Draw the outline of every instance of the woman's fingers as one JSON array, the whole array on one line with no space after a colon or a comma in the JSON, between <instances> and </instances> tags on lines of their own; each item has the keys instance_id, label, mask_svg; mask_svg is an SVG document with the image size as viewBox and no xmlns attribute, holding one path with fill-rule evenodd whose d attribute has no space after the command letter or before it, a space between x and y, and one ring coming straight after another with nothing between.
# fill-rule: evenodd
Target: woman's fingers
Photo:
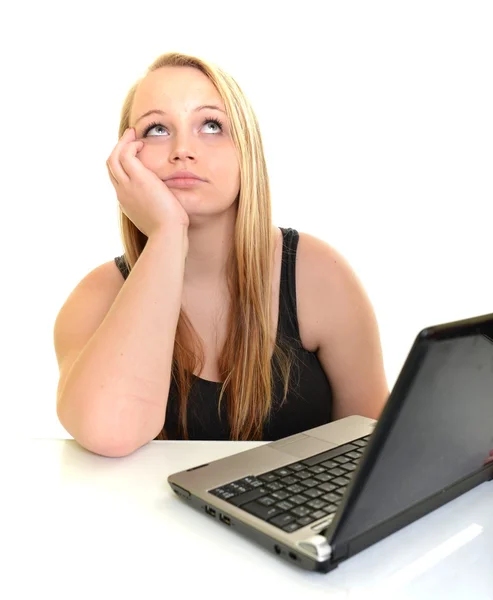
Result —
<instances>
[{"instance_id":1,"label":"woman's fingers","mask_svg":"<svg viewBox=\"0 0 493 600\"><path fill-rule=\"evenodd\" d=\"M119 160L124 171L130 179L136 178L145 171L147 174L147 170L142 163L137 157L138 152L142 150L144 144L141 140L137 140L126 145L121 151L119 155Z\"/></svg>"},{"instance_id":2,"label":"woman's fingers","mask_svg":"<svg viewBox=\"0 0 493 600\"><path fill-rule=\"evenodd\" d=\"M109 175L114 184L116 185L127 182L129 179L128 175L125 171L120 161L120 153L127 143L131 141L135 138L135 133L133 128L129 128L124 133L115 146L106 163Z\"/></svg>"}]
</instances>

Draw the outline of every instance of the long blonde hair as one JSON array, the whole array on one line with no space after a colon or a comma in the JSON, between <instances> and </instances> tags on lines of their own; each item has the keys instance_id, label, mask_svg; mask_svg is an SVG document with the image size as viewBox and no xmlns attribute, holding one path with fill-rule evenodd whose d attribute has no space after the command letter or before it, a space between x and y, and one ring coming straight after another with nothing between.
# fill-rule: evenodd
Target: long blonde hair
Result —
<instances>
[{"instance_id":1,"label":"long blonde hair","mask_svg":"<svg viewBox=\"0 0 493 600\"><path fill-rule=\"evenodd\" d=\"M233 244L226 271L231 300L227 328L228 334L218 362L223 384L219 399L218 414L224 397L227 398L228 419L232 440L262 440L263 425L271 413L274 369L271 360L271 345L274 341L274 360L283 383L283 402L287 396L293 357L292 350L288 344L271 340L271 318L272 260L275 241L273 236L270 189L262 141L257 119L249 102L234 79L216 65L196 57L171 51L158 57L148 68L146 74L165 66L193 67L205 74L215 86L224 102L233 140L239 156L240 174L240 188ZM176 384L179 395L179 424L184 438L188 439L187 420L187 403L192 383L191 376L199 364L201 373L204 363L203 348L183 308L181 308L176 333L172 365L172 379ZM148 239L119 208L119 214L125 261L129 270L134 266ZM129 126L130 112L140 78L129 90L122 107L119 128L119 139ZM166 439L167 434L164 426L157 439Z\"/></svg>"}]
</instances>

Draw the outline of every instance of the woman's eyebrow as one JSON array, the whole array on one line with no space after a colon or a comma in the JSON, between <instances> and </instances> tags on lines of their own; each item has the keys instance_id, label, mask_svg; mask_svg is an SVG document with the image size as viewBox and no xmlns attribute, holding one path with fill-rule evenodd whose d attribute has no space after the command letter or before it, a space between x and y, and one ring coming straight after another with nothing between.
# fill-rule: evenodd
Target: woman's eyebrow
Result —
<instances>
[{"instance_id":1,"label":"woman's eyebrow","mask_svg":"<svg viewBox=\"0 0 493 600\"><path fill-rule=\"evenodd\" d=\"M166 115L166 112L158 109L151 109L139 117L135 122L136 125L140 120L149 115L154 114ZM217 110L226 114L223 109L216 105L202 105L195 108L192 112L197 112L204 109L210 109Z\"/></svg>"}]
</instances>

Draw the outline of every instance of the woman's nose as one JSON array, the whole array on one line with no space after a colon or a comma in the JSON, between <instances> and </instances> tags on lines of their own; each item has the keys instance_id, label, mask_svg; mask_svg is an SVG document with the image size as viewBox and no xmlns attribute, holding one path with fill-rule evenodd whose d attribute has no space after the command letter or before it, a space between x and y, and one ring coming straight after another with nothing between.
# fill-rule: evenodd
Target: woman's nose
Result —
<instances>
[{"instance_id":1,"label":"woman's nose","mask_svg":"<svg viewBox=\"0 0 493 600\"><path fill-rule=\"evenodd\" d=\"M181 132L176 134L173 142L171 154L173 159L196 158L196 152L195 143L191 134L185 132Z\"/></svg>"}]
</instances>

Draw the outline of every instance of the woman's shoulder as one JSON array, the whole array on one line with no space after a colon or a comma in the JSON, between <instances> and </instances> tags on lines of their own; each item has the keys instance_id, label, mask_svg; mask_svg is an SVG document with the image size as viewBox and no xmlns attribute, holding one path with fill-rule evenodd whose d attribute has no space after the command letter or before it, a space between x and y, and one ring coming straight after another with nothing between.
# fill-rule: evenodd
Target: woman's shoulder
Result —
<instances>
[{"instance_id":1,"label":"woman's shoulder","mask_svg":"<svg viewBox=\"0 0 493 600\"><path fill-rule=\"evenodd\" d=\"M75 355L84 345L103 320L118 294L124 282L113 261L109 261L94 268L83 276L65 300L56 317L54 327L54 337L56 354L60 364L67 361L67 357Z\"/></svg>"},{"instance_id":2,"label":"woman's shoulder","mask_svg":"<svg viewBox=\"0 0 493 600\"><path fill-rule=\"evenodd\" d=\"M294 230L298 235L297 256L297 260L302 268L305 276L311 279L317 278L320 274L321 269L325 272L341 271L346 273L352 271L348 262L339 250L325 240L307 232Z\"/></svg>"},{"instance_id":3,"label":"woman's shoulder","mask_svg":"<svg viewBox=\"0 0 493 600\"><path fill-rule=\"evenodd\" d=\"M116 297L124 282L121 273L113 259L99 265L87 272L80 280L71 294L98 291L99 294L105 294L110 298Z\"/></svg>"},{"instance_id":4,"label":"woman's shoulder","mask_svg":"<svg viewBox=\"0 0 493 600\"><path fill-rule=\"evenodd\" d=\"M303 324L306 338L310 340L310 347L318 347L321 342L321 323L329 327L331 319L337 319L339 314L338 307L352 301L355 294L355 289L359 287L356 275L348 262L339 250L326 241L307 232L299 231L296 261L296 291L298 319Z\"/></svg>"}]
</instances>

